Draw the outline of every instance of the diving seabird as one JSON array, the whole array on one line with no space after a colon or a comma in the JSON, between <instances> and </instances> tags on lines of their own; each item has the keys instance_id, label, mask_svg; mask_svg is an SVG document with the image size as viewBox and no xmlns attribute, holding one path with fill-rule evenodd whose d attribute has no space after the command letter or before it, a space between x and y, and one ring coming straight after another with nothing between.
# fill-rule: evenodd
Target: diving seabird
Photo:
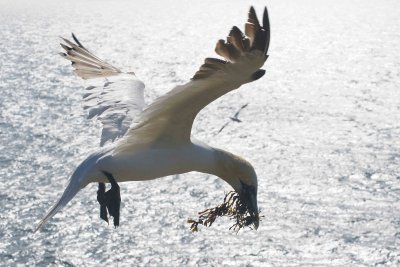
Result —
<instances>
[{"instance_id":1,"label":"diving seabird","mask_svg":"<svg viewBox=\"0 0 400 267\"><path fill-rule=\"evenodd\" d=\"M100 59L84 47L73 34L75 43L63 38L62 48L66 51L60 54L72 62L75 73L83 79L91 79L100 78L106 81L100 86L89 86L84 96L85 106L89 113L88 118L96 117L102 122L102 131L99 149L87 157L74 171L66 188L60 199L40 222L35 231L39 229L60 210L83 188L90 183L100 183L97 198L101 208L100 217L108 222L107 210L114 219L114 225L118 227L120 198L118 182L149 180L165 176L195 171L216 175L232 186L246 205L249 213L253 219L254 227L258 229L259 221L257 199L257 176L251 164L242 158L221 149L215 148L191 139L192 124L197 114L207 105L218 98L244 84L257 80L265 74L265 70L261 69L268 57L267 53L270 40L270 29L267 8L265 8L261 25L252 6L249 12L244 35L236 26L232 28L226 41L220 39L216 45L215 52L225 59L206 58L204 63L188 83L177 86L166 94L158 98L150 106L145 106L143 91L145 86L133 72L124 72ZM105 193L105 184L111 182L111 189Z\"/></svg>"}]
</instances>

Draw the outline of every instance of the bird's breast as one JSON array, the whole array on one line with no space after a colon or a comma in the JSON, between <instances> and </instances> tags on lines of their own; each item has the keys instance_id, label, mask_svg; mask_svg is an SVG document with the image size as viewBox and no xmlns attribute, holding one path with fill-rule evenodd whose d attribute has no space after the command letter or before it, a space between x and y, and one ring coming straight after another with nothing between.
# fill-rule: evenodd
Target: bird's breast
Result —
<instances>
[{"instance_id":1,"label":"bird's breast","mask_svg":"<svg viewBox=\"0 0 400 267\"><path fill-rule=\"evenodd\" d=\"M136 181L149 180L170 175L178 174L193 171L209 172L207 170L211 168L214 163L214 159L212 151L206 147L194 145L189 146L173 147L157 147L145 149L122 155L106 155L97 162L97 167L98 173L103 170L113 174L117 181L121 182L128 181Z\"/></svg>"}]
</instances>

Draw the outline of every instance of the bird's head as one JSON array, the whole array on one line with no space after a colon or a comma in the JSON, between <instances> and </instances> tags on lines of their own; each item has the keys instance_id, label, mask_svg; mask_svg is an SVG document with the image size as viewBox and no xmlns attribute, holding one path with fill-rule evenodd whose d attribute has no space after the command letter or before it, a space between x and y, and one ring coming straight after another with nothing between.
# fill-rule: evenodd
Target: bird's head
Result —
<instances>
[{"instance_id":1,"label":"bird's head","mask_svg":"<svg viewBox=\"0 0 400 267\"><path fill-rule=\"evenodd\" d=\"M248 212L252 218L252 223L255 229L257 229L259 225L259 212L258 208L257 195L258 183L257 176L254 169L250 163L242 158L224 151L223 154L223 160L219 162L222 169L219 176L220 177L232 186L236 193L238 193L240 198L241 202L245 204Z\"/></svg>"},{"instance_id":2,"label":"bird's head","mask_svg":"<svg viewBox=\"0 0 400 267\"><path fill-rule=\"evenodd\" d=\"M251 219L250 224L252 224L257 231L259 224L259 212L257 198L257 177L253 169L252 172L247 173L240 176L232 176L227 182L234 188L235 192L239 194L240 201L245 204L247 211L250 215Z\"/></svg>"},{"instance_id":3,"label":"bird's head","mask_svg":"<svg viewBox=\"0 0 400 267\"><path fill-rule=\"evenodd\" d=\"M236 190L235 188L235 191L239 194L240 200L246 204L247 210L251 217L251 222L256 230L259 226L259 212L257 200L257 184L255 185L248 185L241 181L241 185L240 189Z\"/></svg>"}]
</instances>

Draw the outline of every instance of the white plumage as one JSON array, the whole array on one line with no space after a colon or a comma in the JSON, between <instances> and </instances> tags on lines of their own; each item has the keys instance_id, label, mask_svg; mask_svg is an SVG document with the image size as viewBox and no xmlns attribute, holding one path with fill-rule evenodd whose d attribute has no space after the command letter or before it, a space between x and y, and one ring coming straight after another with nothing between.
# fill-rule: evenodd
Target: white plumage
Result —
<instances>
[{"instance_id":1,"label":"white plumage","mask_svg":"<svg viewBox=\"0 0 400 267\"><path fill-rule=\"evenodd\" d=\"M245 26L245 35L236 27L232 28L226 41L218 40L215 51L226 60L207 58L199 70L188 83L178 86L146 107L143 96L144 84L131 72L124 72L98 58L90 52L73 36L76 43L63 39L66 44L60 44L66 52L60 54L71 61L76 73L84 79L106 79L101 86L88 86L84 99L89 118L97 117L103 125L100 143L101 148L92 154L79 165L73 174L68 185L61 198L41 221L36 230L40 228L75 196L77 192L91 182L108 182L103 172L111 173L118 182L145 180L192 171L197 171L215 175L223 179L231 185L235 191L244 196L253 215L257 217L255 227L258 227L257 189L257 176L251 164L245 160L228 152L191 140L191 129L194 120L199 111L214 100L246 83L256 80L263 76L265 71L260 69L266 60L270 37L268 13L265 7L262 26L258 20L253 7L250 7L248 20Z\"/></svg>"},{"instance_id":2,"label":"white plumage","mask_svg":"<svg viewBox=\"0 0 400 267\"><path fill-rule=\"evenodd\" d=\"M145 107L144 96L144 84L134 76L127 74L119 74L118 76L112 77L101 86L90 86L86 88L87 92L84 96L84 108L88 110L88 118L97 117L103 124L100 145L101 147L108 141L112 142L123 136L130 126L142 111Z\"/></svg>"}]
</instances>

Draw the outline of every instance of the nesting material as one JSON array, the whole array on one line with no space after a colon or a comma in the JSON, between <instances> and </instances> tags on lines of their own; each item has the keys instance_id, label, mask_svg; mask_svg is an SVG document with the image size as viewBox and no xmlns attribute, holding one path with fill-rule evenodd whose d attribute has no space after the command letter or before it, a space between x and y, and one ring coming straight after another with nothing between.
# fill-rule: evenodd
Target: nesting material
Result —
<instances>
[{"instance_id":1,"label":"nesting material","mask_svg":"<svg viewBox=\"0 0 400 267\"><path fill-rule=\"evenodd\" d=\"M188 223L192 224L190 228L192 232L198 232L198 225L203 225L209 227L213 224L217 217L227 216L235 223L228 229L237 232L246 226L252 229L251 225L253 225L254 219L249 213L245 202L241 200L240 195L233 190L225 195L223 203L215 208L207 209L198 213L199 217L197 221L189 218Z\"/></svg>"}]
</instances>

